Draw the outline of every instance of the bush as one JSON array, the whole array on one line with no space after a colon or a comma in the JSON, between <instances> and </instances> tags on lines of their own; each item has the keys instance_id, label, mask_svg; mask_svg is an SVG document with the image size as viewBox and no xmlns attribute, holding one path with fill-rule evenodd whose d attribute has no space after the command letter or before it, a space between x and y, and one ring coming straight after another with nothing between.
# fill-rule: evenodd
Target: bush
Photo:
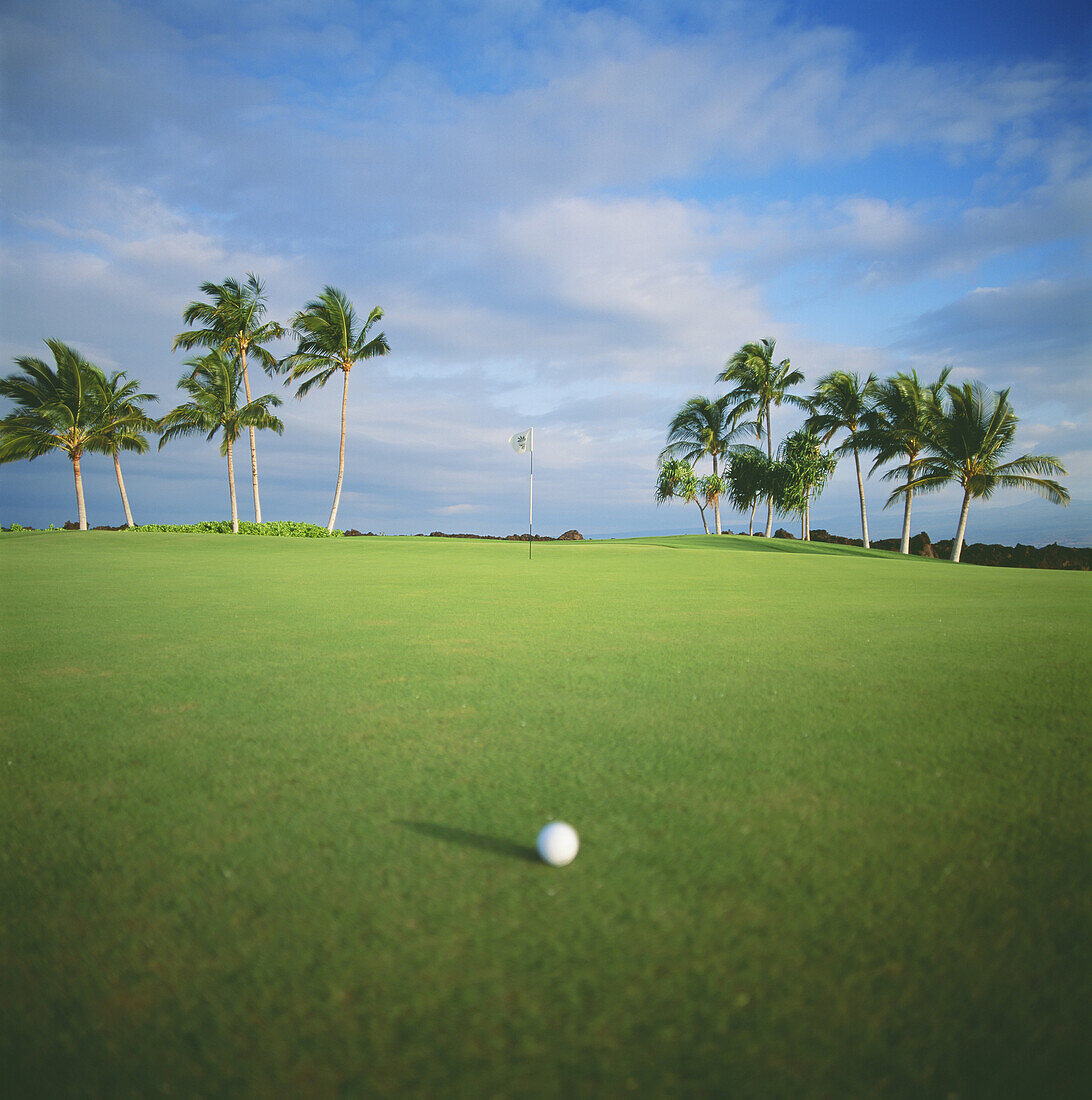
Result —
<instances>
[{"instance_id":1,"label":"bush","mask_svg":"<svg viewBox=\"0 0 1092 1100\"><path fill-rule=\"evenodd\" d=\"M330 533L324 527L309 523L286 521L272 521L260 524L249 522L239 522L239 533L251 535L309 538L342 537L343 531L336 529ZM199 533L232 534L230 521L206 521L195 524L154 524L140 525L130 529L137 532L173 533Z\"/></svg>"}]
</instances>

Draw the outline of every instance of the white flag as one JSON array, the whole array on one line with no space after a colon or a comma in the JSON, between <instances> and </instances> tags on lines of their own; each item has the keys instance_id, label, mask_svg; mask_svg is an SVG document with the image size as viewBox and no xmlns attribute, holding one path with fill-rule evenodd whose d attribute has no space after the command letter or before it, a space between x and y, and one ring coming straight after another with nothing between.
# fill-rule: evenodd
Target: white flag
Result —
<instances>
[{"instance_id":1,"label":"white flag","mask_svg":"<svg viewBox=\"0 0 1092 1100\"><path fill-rule=\"evenodd\" d=\"M518 454L524 454L533 451L533 427L522 432L517 433L509 438L509 442L513 449Z\"/></svg>"}]
</instances>

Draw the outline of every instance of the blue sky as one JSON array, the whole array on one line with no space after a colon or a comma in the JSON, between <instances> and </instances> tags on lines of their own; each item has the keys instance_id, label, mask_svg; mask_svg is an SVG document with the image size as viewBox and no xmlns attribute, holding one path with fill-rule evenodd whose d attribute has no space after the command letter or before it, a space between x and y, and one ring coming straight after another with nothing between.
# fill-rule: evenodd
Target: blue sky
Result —
<instances>
[{"instance_id":1,"label":"blue sky","mask_svg":"<svg viewBox=\"0 0 1092 1100\"><path fill-rule=\"evenodd\" d=\"M769 336L811 383L831 369L936 375L942 367L1010 393L1022 421L1016 447L1061 456L1075 504L1066 512L1017 492L972 507L968 539L1092 542L1090 181L1089 104L1090 21L1083 5L1056 3L580 3L262 2L14 2L1 10L3 92L0 358L46 353L42 338L59 337L108 370L126 370L172 407L182 364L169 345L201 283L256 271L267 283L272 315L284 321L328 283L342 288L362 311L381 304L392 354L352 373L346 474L338 525L400 534L443 529L507 534L525 523L526 463L505 446L509 434L536 426L536 530L593 534L694 530L697 509L653 504L651 486L668 419L691 394L717 394L716 373L741 343ZM325 520L335 481L340 394L335 386L298 402L277 381L258 378L258 389L282 393L285 436L258 439L264 517ZM124 464L137 521L190 521L227 515L226 473L216 447L192 440ZM61 458L0 467L0 521L42 525L75 515L70 472ZM858 525L851 469L846 463L813 511L813 524L850 535ZM123 516L109 460L85 461L90 523L120 523ZM950 538L959 501L949 492L918 502L913 528ZM897 535L901 518L876 480L867 487L873 537ZM774 419L775 436L798 425L795 412ZM242 516L251 508L245 476L239 483Z\"/></svg>"}]
</instances>

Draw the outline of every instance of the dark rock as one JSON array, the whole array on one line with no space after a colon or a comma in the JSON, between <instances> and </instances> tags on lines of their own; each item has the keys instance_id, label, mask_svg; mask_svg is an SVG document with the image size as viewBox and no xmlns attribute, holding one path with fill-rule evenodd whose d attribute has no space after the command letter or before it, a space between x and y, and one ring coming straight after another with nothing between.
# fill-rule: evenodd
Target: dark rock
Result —
<instances>
[{"instance_id":1,"label":"dark rock","mask_svg":"<svg viewBox=\"0 0 1092 1100\"><path fill-rule=\"evenodd\" d=\"M841 536L831 534L824 529L812 529L810 535L812 541L841 545L846 545L863 546L863 540L859 539L852 539Z\"/></svg>"},{"instance_id":2,"label":"dark rock","mask_svg":"<svg viewBox=\"0 0 1092 1100\"><path fill-rule=\"evenodd\" d=\"M1061 547L1056 542L1040 548L1018 544L1014 548L997 544L965 543L960 554L961 563L1002 567L1057 569L1079 571L1092 571L1092 548ZM951 539L932 544L935 556L950 560L953 543Z\"/></svg>"},{"instance_id":3,"label":"dark rock","mask_svg":"<svg viewBox=\"0 0 1092 1100\"><path fill-rule=\"evenodd\" d=\"M580 532L574 529L565 532L559 536L559 541L564 540L576 540L583 541L584 538Z\"/></svg>"},{"instance_id":4,"label":"dark rock","mask_svg":"<svg viewBox=\"0 0 1092 1100\"><path fill-rule=\"evenodd\" d=\"M935 559L937 555L927 533L923 531L915 536L911 536L909 543L910 552L918 556Z\"/></svg>"}]
</instances>

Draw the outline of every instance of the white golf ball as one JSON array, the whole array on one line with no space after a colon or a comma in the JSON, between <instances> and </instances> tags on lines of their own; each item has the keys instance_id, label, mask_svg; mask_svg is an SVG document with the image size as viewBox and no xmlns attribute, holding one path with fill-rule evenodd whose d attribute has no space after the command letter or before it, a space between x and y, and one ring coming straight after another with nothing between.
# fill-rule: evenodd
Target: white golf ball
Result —
<instances>
[{"instance_id":1,"label":"white golf ball","mask_svg":"<svg viewBox=\"0 0 1092 1100\"><path fill-rule=\"evenodd\" d=\"M580 848L578 834L572 826L564 822L551 822L542 828L538 835L536 845L539 854L544 861L554 867L562 867L572 862Z\"/></svg>"}]
</instances>

